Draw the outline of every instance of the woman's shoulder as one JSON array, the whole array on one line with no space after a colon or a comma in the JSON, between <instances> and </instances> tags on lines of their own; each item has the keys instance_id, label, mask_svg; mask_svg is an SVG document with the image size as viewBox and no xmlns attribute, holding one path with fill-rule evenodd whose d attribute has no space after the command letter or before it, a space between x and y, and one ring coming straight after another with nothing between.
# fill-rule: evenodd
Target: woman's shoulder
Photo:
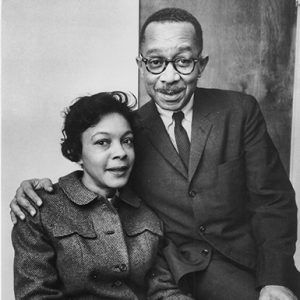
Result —
<instances>
[{"instance_id":1,"label":"woman's shoulder","mask_svg":"<svg viewBox=\"0 0 300 300\"><path fill-rule=\"evenodd\" d=\"M63 213L71 207L77 207L73 204L74 200L71 194L67 192L74 190L74 187L81 185L79 177L78 171L76 171L59 178L58 182L53 185L53 192L48 192L44 190L38 190L37 192L38 196L42 199L43 203L40 210L42 215L47 214L45 215L54 214L59 214L59 215Z\"/></svg>"},{"instance_id":2,"label":"woman's shoulder","mask_svg":"<svg viewBox=\"0 0 300 300\"><path fill-rule=\"evenodd\" d=\"M51 192L45 191L47 190L41 189L36 191L37 194L41 199L43 203L41 207L42 208L44 209L49 207L53 207L60 206L59 204L60 200L62 200L66 197L63 192L58 182L52 185L53 189Z\"/></svg>"}]
</instances>

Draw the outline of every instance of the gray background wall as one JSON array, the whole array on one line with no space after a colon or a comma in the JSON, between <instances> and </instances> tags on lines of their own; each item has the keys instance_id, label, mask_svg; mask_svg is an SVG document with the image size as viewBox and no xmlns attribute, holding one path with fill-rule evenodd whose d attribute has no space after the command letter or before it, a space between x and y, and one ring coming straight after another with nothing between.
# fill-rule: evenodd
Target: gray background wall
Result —
<instances>
[{"instance_id":1,"label":"gray background wall","mask_svg":"<svg viewBox=\"0 0 300 300\"><path fill-rule=\"evenodd\" d=\"M137 93L138 87L137 67L135 61L138 45L138 32L139 4L138 0L2 0L2 6L2 182L1 200L2 214L2 277L2 299L9 300L14 299L13 290L13 251L10 238L12 225L9 215L9 204L20 182L27 178L39 178L48 177L55 181L61 176L77 168L77 165L66 160L60 153L60 144L62 122L61 111L77 97L102 91L122 90Z\"/></svg>"}]
</instances>

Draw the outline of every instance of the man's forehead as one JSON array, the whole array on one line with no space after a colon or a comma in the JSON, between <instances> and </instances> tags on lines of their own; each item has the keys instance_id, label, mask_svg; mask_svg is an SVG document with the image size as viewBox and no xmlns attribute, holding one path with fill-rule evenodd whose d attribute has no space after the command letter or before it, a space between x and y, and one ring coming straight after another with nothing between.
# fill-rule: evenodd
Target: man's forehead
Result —
<instances>
[{"instance_id":1,"label":"man's forehead","mask_svg":"<svg viewBox=\"0 0 300 300\"><path fill-rule=\"evenodd\" d=\"M157 52L162 51L166 49L172 48L178 51L193 51L196 46L197 48L197 39L195 30L192 24L187 22L151 22L146 28L145 33L145 37L142 46L148 52Z\"/></svg>"}]
</instances>

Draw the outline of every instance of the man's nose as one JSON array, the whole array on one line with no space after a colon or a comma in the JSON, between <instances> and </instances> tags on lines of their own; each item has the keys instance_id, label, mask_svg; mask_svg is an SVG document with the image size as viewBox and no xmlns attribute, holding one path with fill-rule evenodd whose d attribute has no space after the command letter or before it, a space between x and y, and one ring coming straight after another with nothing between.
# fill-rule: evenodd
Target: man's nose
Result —
<instances>
[{"instance_id":1,"label":"man's nose","mask_svg":"<svg viewBox=\"0 0 300 300\"><path fill-rule=\"evenodd\" d=\"M160 79L161 81L170 83L175 81L179 81L180 80L180 76L178 72L174 67L173 63L171 62L169 62L166 68L162 73L160 77Z\"/></svg>"}]
</instances>

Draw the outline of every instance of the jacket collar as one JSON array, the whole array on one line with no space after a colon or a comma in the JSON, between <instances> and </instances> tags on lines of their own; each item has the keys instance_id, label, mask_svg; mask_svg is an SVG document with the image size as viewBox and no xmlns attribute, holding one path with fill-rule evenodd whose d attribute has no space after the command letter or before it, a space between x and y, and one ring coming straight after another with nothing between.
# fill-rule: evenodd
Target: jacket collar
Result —
<instances>
[{"instance_id":1,"label":"jacket collar","mask_svg":"<svg viewBox=\"0 0 300 300\"><path fill-rule=\"evenodd\" d=\"M206 143L206 142L211 130L212 124L207 117L213 110L210 102L211 93L209 93L207 89L197 88L194 94L193 117L192 125L191 144L191 149L188 173L187 172L167 133L158 112L155 104L153 100L151 100L139 109L138 113L139 117L139 126L144 129L149 139L161 154L186 178L191 181L197 168L203 153Z\"/></svg>"},{"instance_id":2,"label":"jacket collar","mask_svg":"<svg viewBox=\"0 0 300 300\"><path fill-rule=\"evenodd\" d=\"M147 135L152 144L162 155L172 165L186 178L188 174L175 148L172 143L161 118L158 112L155 104L153 100L152 100L140 109L140 113L142 126L146 135Z\"/></svg>"},{"instance_id":3,"label":"jacket collar","mask_svg":"<svg viewBox=\"0 0 300 300\"><path fill-rule=\"evenodd\" d=\"M59 178L59 185L67 196L71 201L78 205L86 205L98 198L99 196L85 187L81 180L83 173L84 172L79 170L71 173L63 177ZM140 206L141 200L128 186L125 186L122 190L121 188L118 198L130 205L137 208Z\"/></svg>"}]
</instances>

